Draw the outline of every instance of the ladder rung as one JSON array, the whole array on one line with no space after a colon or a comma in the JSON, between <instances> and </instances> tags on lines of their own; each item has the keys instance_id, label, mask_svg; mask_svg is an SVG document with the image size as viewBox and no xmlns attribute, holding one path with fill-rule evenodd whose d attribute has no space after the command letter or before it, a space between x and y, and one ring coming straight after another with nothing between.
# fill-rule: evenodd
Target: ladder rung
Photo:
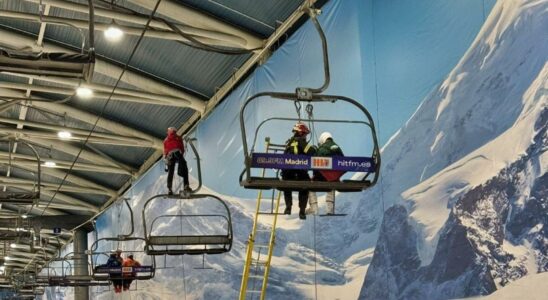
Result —
<instances>
[{"instance_id":1,"label":"ladder rung","mask_svg":"<svg viewBox=\"0 0 548 300\"><path fill-rule=\"evenodd\" d=\"M263 276L249 275L249 278L256 279L264 279L264 277Z\"/></svg>"},{"instance_id":2,"label":"ladder rung","mask_svg":"<svg viewBox=\"0 0 548 300\"><path fill-rule=\"evenodd\" d=\"M254 245L254 247L259 248L269 248L269 245Z\"/></svg>"},{"instance_id":3,"label":"ladder rung","mask_svg":"<svg viewBox=\"0 0 548 300\"><path fill-rule=\"evenodd\" d=\"M252 259L251 264L260 265L266 265L267 263L267 261L263 261L253 260Z\"/></svg>"},{"instance_id":4,"label":"ladder rung","mask_svg":"<svg viewBox=\"0 0 548 300\"><path fill-rule=\"evenodd\" d=\"M245 292L250 293L262 293L262 291L260 290L248 290Z\"/></svg>"},{"instance_id":5,"label":"ladder rung","mask_svg":"<svg viewBox=\"0 0 548 300\"><path fill-rule=\"evenodd\" d=\"M270 229L256 229L256 232L272 232L272 230Z\"/></svg>"}]
</instances>

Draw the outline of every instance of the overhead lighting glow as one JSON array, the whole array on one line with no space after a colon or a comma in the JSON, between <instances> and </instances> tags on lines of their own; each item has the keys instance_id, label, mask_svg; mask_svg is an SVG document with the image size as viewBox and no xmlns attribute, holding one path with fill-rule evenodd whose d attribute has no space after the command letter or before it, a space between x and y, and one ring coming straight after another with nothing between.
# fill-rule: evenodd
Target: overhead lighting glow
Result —
<instances>
[{"instance_id":1,"label":"overhead lighting glow","mask_svg":"<svg viewBox=\"0 0 548 300\"><path fill-rule=\"evenodd\" d=\"M10 245L11 248L16 248L17 246L17 244L13 243L11 244Z\"/></svg>"},{"instance_id":2,"label":"overhead lighting glow","mask_svg":"<svg viewBox=\"0 0 548 300\"><path fill-rule=\"evenodd\" d=\"M110 41L115 42L120 40L124 34L124 32L117 26L113 23L104 31L104 35L106 39Z\"/></svg>"},{"instance_id":3,"label":"overhead lighting glow","mask_svg":"<svg viewBox=\"0 0 548 300\"><path fill-rule=\"evenodd\" d=\"M6 256L3 258L7 261L11 260L12 258L8 256Z\"/></svg>"},{"instance_id":4,"label":"overhead lighting glow","mask_svg":"<svg viewBox=\"0 0 548 300\"><path fill-rule=\"evenodd\" d=\"M28 215L24 214L20 216L24 219L27 219L28 217Z\"/></svg>"},{"instance_id":5,"label":"overhead lighting glow","mask_svg":"<svg viewBox=\"0 0 548 300\"><path fill-rule=\"evenodd\" d=\"M70 132L66 131L59 131L58 133L58 137L62 139L69 139L73 136L72 135Z\"/></svg>"},{"instance_id":6,"label":"overhead lighting glow","mask_svg":"<svg viewBox=\"0 0 548 300\"><path fill-rule=\"evenodd\" d=\"M76 90L76 95L81 98L85 98L85 99L89 98L93 96L93 92L90 88L84 87L78 87Z\"/></svg>"},{"instance_id":7,"label":"overhead lighting glow","mask_svg":"<svg viewBox=\"0 0 548 300\"><path fill-rule=\"evenodd\" d=\"M52 168L57 166L55 162L51 161L45 161L44 166L47 167Z\"/></svg>"}]
</instances>

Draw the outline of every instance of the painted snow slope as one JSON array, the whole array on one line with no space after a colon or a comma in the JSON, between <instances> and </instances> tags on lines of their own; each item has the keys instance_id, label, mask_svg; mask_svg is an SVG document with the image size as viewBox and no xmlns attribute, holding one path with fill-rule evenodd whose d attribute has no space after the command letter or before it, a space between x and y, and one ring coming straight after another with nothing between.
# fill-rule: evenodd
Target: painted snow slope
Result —
<instances>
[{"instance_id":1,"label":"painted snow slope","mask_svg":"<svg viewBox=\"0 0 548 300\"><path fill-rule=\"evenodd\" d=\"M514 300L518 299L539 300L545 300L548 294L548 273L543 273L526 276L510 284L506 287L499 290L488 296L483 297L465 298L469 300L473 299L476 300Z\"/></svg>"}]
</instances>

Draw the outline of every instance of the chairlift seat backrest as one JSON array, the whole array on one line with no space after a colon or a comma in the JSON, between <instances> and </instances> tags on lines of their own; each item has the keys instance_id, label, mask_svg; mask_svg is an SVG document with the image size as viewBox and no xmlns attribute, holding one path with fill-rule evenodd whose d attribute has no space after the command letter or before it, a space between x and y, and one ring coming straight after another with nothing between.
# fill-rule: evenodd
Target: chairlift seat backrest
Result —
<instances>
[{"instance_id":1,"label":"chairlift seat backrest","mask_svg":"<svg viewBox=\"0 0 548 300\"><path fill-rule=\"evenodd\" d=\"M145 246L145 252L149 255L180 255L219 254L227 252L231 250L233 238L232 225L230 211L225 202L216 196L208 194L188 194L186 195L157 195L147 200L143 207L142 216L146 243ZM213 217L224 220L226 224L225 234L198 234L194 235L182 234L178 235L170 234L163 235L157 234L153 234L154 226L159 219L166 218L174 218L199 219L202 217ZM217 215L195 214L190 213L175 215L160 215L153 218L147 216L147 207L156 200L161 200L166 196L177 201L198 201L201 199L211 198L219 202L225 213L224 215Z\"/></svg>"}]
</instances>

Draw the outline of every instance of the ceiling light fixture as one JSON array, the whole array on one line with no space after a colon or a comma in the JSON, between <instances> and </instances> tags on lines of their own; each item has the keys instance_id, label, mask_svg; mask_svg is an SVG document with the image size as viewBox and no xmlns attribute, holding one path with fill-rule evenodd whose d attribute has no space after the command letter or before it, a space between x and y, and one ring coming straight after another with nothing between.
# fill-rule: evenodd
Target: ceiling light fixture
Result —
<instances>
[{"instance_id":1,"label":"ceiling light fixture","mask_svg":"<svg viewBox=\"0 0 548 300\"><path fill-rule=\"evenodd\" d=\"M113 21L112 21L111 25L104 31L104 35L106 39L112 42L114 42L118 41L123 37L124 33L117 24Z\"/></svg>"},{"instance_id":2,"label":"ceiling light fixture","mask_svg":"<svg viewBox=\"0 0 548 300\"><path fill-rule=\"evenodd\" d=\"M58 134L57 134L60 139L67 140L71 138L72 136L72 134L70 132L66 131L59 131Z\"/></svg>"},{"instance_id":3,"label":"ceiling light fixture","mask_svg":"<svg viewBox=\"0 0 548 300\"><path fill-rule=\"evenodd\" d=\"M51 161L45 161L45 163L43 165L44 167L53 168L57 166L55 162Z\"/></svg>"},{"instance_id":4,"label":"ceiling light fixture","mask_svg":"<svg viewBox=\"0 0 548 300\"><path fill-rule=\"evenodd\" d=\"M76 95L81 98L87 99L92 97L93 96L93 92L90 88L84 87L78 87L76 90Z\"/></svg>"}]
</instances>

